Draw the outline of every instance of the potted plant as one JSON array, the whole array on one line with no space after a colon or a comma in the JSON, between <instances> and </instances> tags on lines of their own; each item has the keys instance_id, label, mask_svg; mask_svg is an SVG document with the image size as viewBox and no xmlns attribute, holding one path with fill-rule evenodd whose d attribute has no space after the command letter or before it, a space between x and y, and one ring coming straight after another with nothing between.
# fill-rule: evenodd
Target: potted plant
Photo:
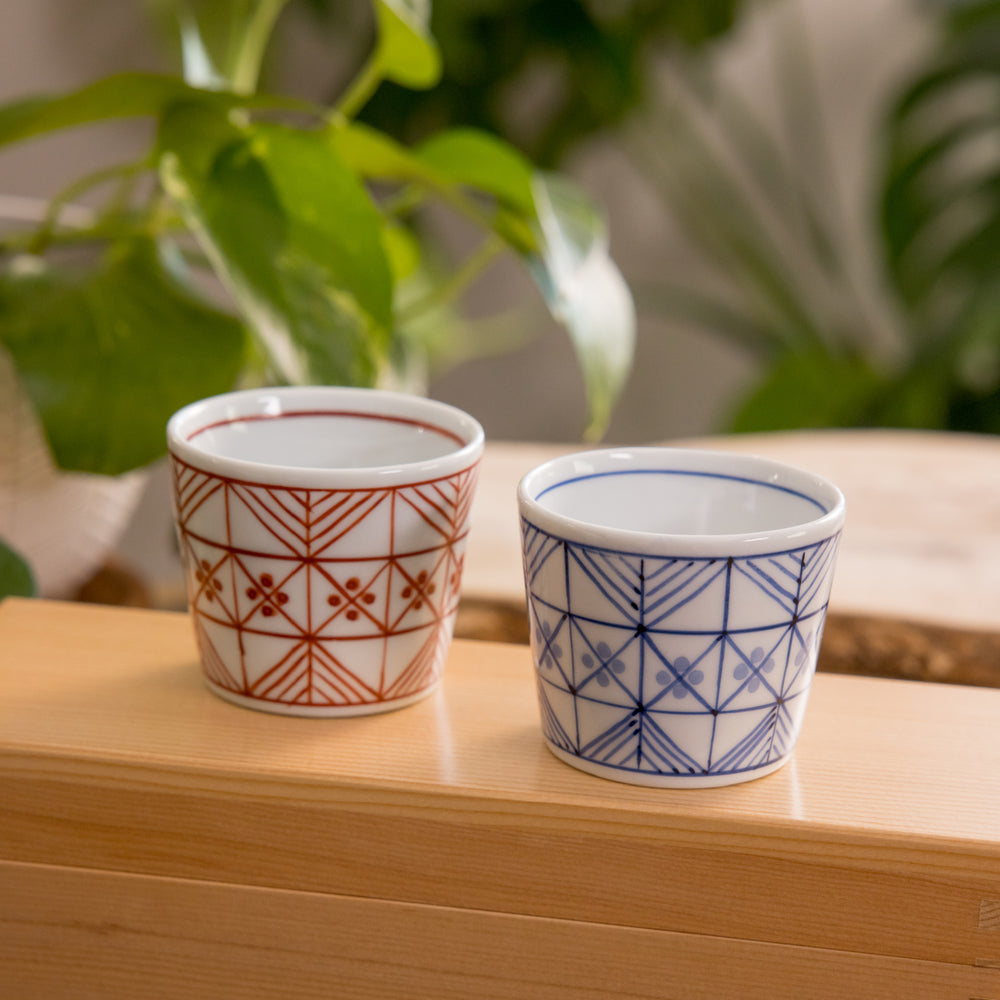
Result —
<instances>
[{"instance_id":1,"label":"potted plant","mask_svg":"<svg viewBox=\"0 0 1000 1000\"><path fill-rule=\"evenodd\" d=\"M359 121L357 115L384 80L418 89L433 87L440 74L440 53L429 29L429 5L411 0L374 0L377 39L350 86L328 107L265 92L258 87L262 59L285 0L236 5L223 58L212 58L191 15L179 15L183 73L176 76L129 72L101 79L70 93L22 100L0 109L0 146L107 119L142 116L155 122L153 141L131 160L79 178L54 196L38 225L17 227L0 239L0 346L60 468L115 477L153 462L164 452L163 428L168 415L185 402L242 384L279 383L373 384L389 381L427 348L428 317L441 314L498 253L512 253L522 260L576 348L589 401L588 436L599 436L630 365L635 326L631 295L609 256L603 218L589 199L566 178L537 171L514 149L487 132L451 128L410 147ZM443 275L434 271L417 222L430 201L462 217L478 235L478 246ZM0 548L0 593L29 589L15 541ZM97 207L68 224L67 210L85 194L103 196ZM220 301L206 290L206 278L224 294Z\"/></svg>"}]
</instances>

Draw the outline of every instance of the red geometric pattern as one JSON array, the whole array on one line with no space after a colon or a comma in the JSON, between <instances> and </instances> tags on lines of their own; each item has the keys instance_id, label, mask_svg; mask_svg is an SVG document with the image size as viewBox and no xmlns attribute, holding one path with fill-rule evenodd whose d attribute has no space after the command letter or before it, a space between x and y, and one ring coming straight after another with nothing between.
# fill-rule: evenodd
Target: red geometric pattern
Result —
<instances>
[{"instance_id":1,"label":"red geometric pattern","mask_svg":"<svg viewBox=\"0 0 1000 1000\"><path fill-rule=\"evenodd\" d=\"M445 478L402 487L350 490L291 489L224 478L198 469L172 456L174 500L191 612L206 678L223 691L277 705L317 708L358 707L413 698L434 685L441 675L457 609L463 557L477 466Z\"/></svg>"}]
</instances>

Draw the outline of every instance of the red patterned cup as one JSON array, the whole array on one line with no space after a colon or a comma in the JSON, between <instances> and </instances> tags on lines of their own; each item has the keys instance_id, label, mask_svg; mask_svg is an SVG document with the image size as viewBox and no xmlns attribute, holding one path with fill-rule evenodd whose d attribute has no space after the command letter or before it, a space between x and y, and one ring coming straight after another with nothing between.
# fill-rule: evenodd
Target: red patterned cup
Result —
<instances>
[{"instance_id":1,"label":"red patterned cup","mask_svg":"<svg viewBox=\"0 0 1000 1000\"><path fill-rule=\"evenodd\" d=\"M405 706L429 694L440 681L454 625L469 515L485 435L473 417L439 402L385 391L331 387L253 389L206 399L181 409L167 423L176 524L205 683L217 695L243 706L289 715L338 716L382 712Z\"/></svg>"}]
</instances>

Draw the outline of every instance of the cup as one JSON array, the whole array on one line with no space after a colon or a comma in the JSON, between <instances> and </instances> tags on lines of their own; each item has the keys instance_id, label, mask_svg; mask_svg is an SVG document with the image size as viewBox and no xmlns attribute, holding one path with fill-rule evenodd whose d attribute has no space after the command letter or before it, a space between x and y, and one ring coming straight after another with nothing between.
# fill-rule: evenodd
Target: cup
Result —
<instances>
[{"instance_id":1,"label":"cup","mask_svg":"<svg viewBox=\"0 0 1000 1000\"><path fill-rule=\"evenodd\" d=\"M836 486L810 473L760 457L701 450L659 447L599 450L562 456L530 471L518 485L524 573L542 729L548 748L561 760L591 774L628 783L662 787L710 787L752 780L774 771L789 760L800 730L815 669L845 510L844 498Z\"/></svg>"},{"instance_id":2,"label":"cup","mask_svg":"<svg viewBox=\"0 0 1000 1000\"><path fill-rule=\"evenodd\" d=\"M469 516L484 438L482 427L470 415L440 402L379 390L330 387L295 387L234 392L193 403L174 414L167 425L176 526L204 680L212 692L238 705L281 714L326 717L374 713L400 708L428 695L440 681L454 626Z\"/></svg>"}]
</instances>

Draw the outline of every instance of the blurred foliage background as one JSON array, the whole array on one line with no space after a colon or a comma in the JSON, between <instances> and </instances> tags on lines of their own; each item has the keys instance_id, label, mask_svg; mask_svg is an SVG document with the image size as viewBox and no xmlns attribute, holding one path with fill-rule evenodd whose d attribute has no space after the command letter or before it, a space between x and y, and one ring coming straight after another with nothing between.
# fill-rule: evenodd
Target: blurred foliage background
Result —
<instances>
[{"instance_id":1,"label":"blurred foliage background","mask_svg":"<svg viewBox=\"0 0 1000 1000\"><path fill-rule=\"evenodd\" d=\"M1000 182L1000 4L994 0L914 0L915 13L926 21L929 42L872 117L876 123L866 150L868 191L860 227L869 245L861 256L850 238L842 179L837 176L815 62L821 45L793 0L603 3L598 0L437 0L431 20L444 53L444 80L427 95L386 86L364 112L371 122L411 142L437 127L463 122L497 131L542 165L563 166L594 135L616 145L653 192L679 234L683 252L699 263L699 276L634 281L641 317L689 325L738 349L750 362L754 374L715 429L747 431L803 427L892 426L1000 432ZM725 74L719 52L762 7L791 8L768 43L776 106L765 113ZM346 28L343 6L327 0L309 0L317 21L335 32ZM651 427L649 436L668 436L670 427Z\"/></svg>"},{"instance_id":2,"label":"blurred foliage background","mask_svg":"<svg viewBox=\"0 0 1000 1000\"><path fill-rule=\"evenodd\" d=\"M850 88L858 65L822 66L831 44L813 15L824 4L796 0L436 0L430 21L444 58L443 79L433 90L419 93L385 85L361 117L410 143L449 125L472 125L495 131L540 164L586 173L586 154L599 145L608 159L590 175L610 191L611 230L639 307L641 345L627 405L636 415L612 424L611 437L652 439L709 430L886 425L1000 431L1000 307L992 279L1000 244L1000 4L991 0L897 0L885 6L881 40L867 37L861 4L845 4L837 19L869 61L897 62L897 72L877 106L856 109L866 121L858 166L860 197L847 195L839 133L830 123L829 91ZM368 3L294 0L283 17L300 21L265 72L294 76L306 35L335 51L315 84L332 96L362 60L373 30ZM699 337L709 358L691 362L722 401L712 410L692 401L690 424L646 400L700 386L681 361L677 344ZM638 186L667 222L669 246L637 228L647 222L643 206L617 218L615 196ZM521 315L504 330L484 329L476 348L482 354L523 347L538 320ZM729 70L752 33L770 79L766 94ZM904 60L892 19L902 12L921 25L919 43ZM228 4L194 2L199 14L224 18ZM499 365L501 382L523 361L518 356ZM547 424L532 437L562 433ZM556 355L541 353L540 370Z\"/></svg>"}]
</instances>

